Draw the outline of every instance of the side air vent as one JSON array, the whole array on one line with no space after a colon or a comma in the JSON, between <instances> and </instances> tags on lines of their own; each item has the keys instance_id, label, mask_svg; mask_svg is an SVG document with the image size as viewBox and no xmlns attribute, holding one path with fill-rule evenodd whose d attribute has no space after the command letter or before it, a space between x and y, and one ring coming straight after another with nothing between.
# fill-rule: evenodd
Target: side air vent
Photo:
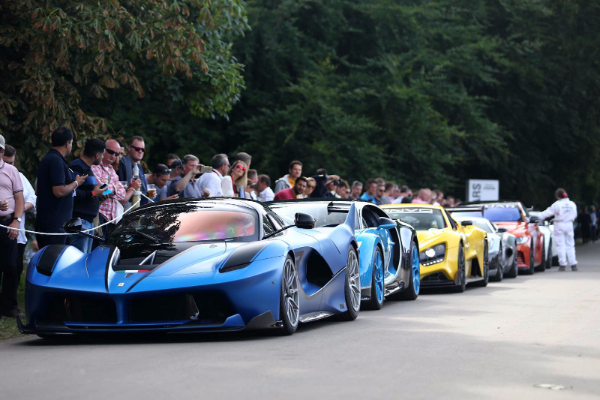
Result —
<instances>
[{"instance_id":1,"label":"side air vent","mask_svg":"<svg viewBox=\"0 0 600 400\"><path fill-rule=\"evenodd\" d=\"M49 245L43 252L36 268L39 273L50 277L54 269L57 261L60 256L64 251L68 245Z\"/></svg>"}]
</instances>

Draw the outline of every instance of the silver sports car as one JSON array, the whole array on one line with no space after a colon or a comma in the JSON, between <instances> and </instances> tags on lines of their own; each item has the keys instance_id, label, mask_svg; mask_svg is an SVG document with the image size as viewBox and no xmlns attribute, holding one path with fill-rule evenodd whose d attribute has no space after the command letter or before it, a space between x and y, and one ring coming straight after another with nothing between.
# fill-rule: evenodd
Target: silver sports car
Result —
<instances>
[{"instance_id":1,"label":"silver sports car","mask_svg":"<svg viewBox=\"0 0 600 400\"><path fill-rule=\"evenodd\" d=\"M550 269L552 265L558 265L558 256L556 246L553 240L553 221L545 220L539 223L539 230L544 234L545 248L546 253L545 257L546 263L546 269ZM542 211L535 211L529 210L529 215L539 217Z\"/></svg>"},{"instance_id":2,"label":"silver sports car","mask_svg":"<svg viewBox=\"0 0 600 400\"><path fill-rule=\"evenodd\" d=\"M461 217L452 215L454 219L460 222L466 220L472 221L472 223L487 233L488 247L488 257L490 281L501 281L504 276L514 278L518 276L518 264L516 248L516 237L512 234L508 233L505 228L499 228L487 219L482 217Z\"/></svg>"}]
</instances>

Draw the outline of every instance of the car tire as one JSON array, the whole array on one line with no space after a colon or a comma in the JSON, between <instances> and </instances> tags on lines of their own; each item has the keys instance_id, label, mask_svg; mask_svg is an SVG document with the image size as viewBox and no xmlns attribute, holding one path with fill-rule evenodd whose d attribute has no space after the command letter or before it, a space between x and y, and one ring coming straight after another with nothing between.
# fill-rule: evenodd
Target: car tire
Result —
<instances>
[{"instance_id":1,"label":"car tire","mask_svg":"<svg viewBox=\"0 0 600 400\"><path fill-rule=\"evenodd\" d=\"M534 252L535 246L531 246L530 253L530 260L529 267L525 270L523 272L524 274L529 275L533 275L535 270L534 267Z\"/></svg>"},{"instance_id":2,"label":"car tire","mask_svg":"<svg viewBox=\"0 0 600 400\"><path fill-rule=\"evenodd\" d=\"M513 256L513 261L512 266L510 270L507 274L506 277L511 278L515 278L517 277L519 272L518 269L518 257L516 251Z\"/></svg>"},{"instance_id":3,"label":"car tire","mask_svg":"<svg viewBox=\"0 0 600 400\"><path fill-rule=\"evenodd\" d=\"M484 264L482 268L483 269L482 274L483 279L479 281L478 281L472 286L481 287L485 287L488 285L489 279L489 260L488 258L489 254L489 250L487 240L484 245L484 258L483 256L484 261L483 262Z\"/></svg>"},{"instance_id":4,"label":"car tire","mask_svg":"<svg viewBox=\"0 0 600 400\"><path fill-rule=\"evenodd\" d=\"M543 243L542 246L542 260L539 266L538 265L535 269L536 272L545 272L546 268L546 260L545 247L545 243Z\"/></svg>"},{"instance_id":5,"label":"car tire","mask_svg":"<svg viewBox=\"0 0 600 400\"><path fill-rule=\"evenodd\" d=\"M494 278L490 278L490 280L496 282L500 282L503 280L504 274L503 268L505 267L500 264L501 255L503 255L503 250L502 245L501 243L500 248L498 253L497 268L497 272Z\"/></svg>"},{"instance_id":6,"label":"car tire","mask_svg":"<svg viewBox=\"0 0 600 400\"><path fill-rule=\"evenodd\" d=\"M552 265L552 253L551 255L552 249L552 243L553 245L552 239L550 239L549 244L547 251L546 258L546 269L551 269Z\"/></svg>"},{"instance_id":7,"label":"car tire","mask_svg":"<svg viewBox=\"0 0 600 400\"><path fill-rule=\"evenodd\" d=\"M389 297L395 300L416 300L419 294L420 290L420 264L418 248L417 244L413 241L411 242L410 255L410 260L409 265L411 270L408 287L402 291Z\"/></svg>"},{"instance_id":8,"label":"car tire","mask_svg":"<svg viewBox=\"0 0 600 400\"><path fill-rule=\"evenodd\" d=\"M372 280L370 295L370 299L365 302L366 309L374 310L378 310L382 308L385 295L383 264L383 258L381 248L377 245L373 257Z\"/></svg>"},{"instance_id":9,"label":"car tire","mask_svg":"<svg viewBox=\"0 0 600 400\"><path fill-rule=\"evenodd\" d=\"M346 311L340 314L339 315L339 319L343 321L351 321L356 319L360 310L361 296L360 273L358 256L356 251L351 245L348 254L348 259L346 269L346 275L345 279L344 292L346 304Z\"/></svg>"},{"instance_id":10,"label":"car tire","mask_svg":"<svg viewBox=\"0 0 600 400\"><path fill-rule=\"evenodd\" d=\"M452 290L456 293L463 293L466 289L466 279L465 262L464 249L462 243L459 245L458 256L458 271L457 269L458 281L457 283Z\"/></svg>"},{"instance_id":11,"label":"car tire","mask_svg":"<svg viewBox=\"0 0 600 400\"><path fill-rule=\"evenodd\" d=\"M299 317L300 313L299 306L299 285L296 271L293 259L288 255L285 261L282 275L280 303L280 314L282 325L280 331L281 335L291 335L297 330L299 323Z\"/></svg>"}]
</instances>

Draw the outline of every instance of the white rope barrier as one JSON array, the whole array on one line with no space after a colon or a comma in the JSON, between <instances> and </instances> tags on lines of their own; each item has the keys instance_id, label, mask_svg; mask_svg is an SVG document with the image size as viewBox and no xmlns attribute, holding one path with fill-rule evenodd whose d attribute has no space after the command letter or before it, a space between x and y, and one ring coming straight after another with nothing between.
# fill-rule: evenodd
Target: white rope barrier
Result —
<instances>
[{"instance_id":1,"label":"white rope barrier","mask_svg":"<svg viewBox=\"0 0 600 400\"><path fill-rule=\"evenodd\" d=\"M69 233L55 232L57 233L40 232L24 229L14 228L0 224L0 227L7 229L19 231L33 234L37 235L54 236L65 236L76 235L82 233L92 232L99 228L103 227L120 219L125 215L133 210L138 206L142 199L140 199L121 215L107 222L90 229L80 231L76 233ZM155 201L142 194L140 195L152 202Z\"/></svg>"}]
</instances>

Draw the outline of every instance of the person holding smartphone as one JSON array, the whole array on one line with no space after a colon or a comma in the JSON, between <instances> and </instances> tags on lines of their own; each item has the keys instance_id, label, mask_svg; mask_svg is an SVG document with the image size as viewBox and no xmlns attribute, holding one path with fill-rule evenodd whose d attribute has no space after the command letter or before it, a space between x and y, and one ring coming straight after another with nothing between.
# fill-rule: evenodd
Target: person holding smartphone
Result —
<instances>
[{"instance_id":1,"label":"person holding smartphone","mask_svg":"<svg viewBox=\"0 0 600 400\"><path fill-rule=\"evenodd\" d=\"M120 146L116 140L110 139L105 142L106 149L100 164L90 166L99 184L107 184L105 188L101 187L99 188L104 189L100 198L99 217L100 223L103 224L109 221L114 221L102 227L103 235L105 238L111 233L116 223L114 219L120 216L119 212L122 208L121 205L129 201L133 195L141 186L141 180L132 178L129 182L129 187L125 188L121 183L118 176L112 167L113 164L120 151Z\"/></svg>"},{"instance_id":2,"label":"person holding smartphone","mask_svg":"<svg viewBox=\"0 0 600 400\"><path fill-rule=\"evenodd\" d=\"M73 218L81 218L82 222L82 231L94 228L94 219L98 215L100 203L99 199L103 194L104 190L101 186L102 184L98 182L91 167L100 164L103 158L105 151L105 143L99 139L90 139L86 141L81 157L71 162L69 166L76 175L87 175L86 180L76 189L75 193L73 211ZM67 238L67 243L77 248L82 252L87 253L91 252L92 248L93 239L87 237L82 235L72 235Z\"/></svg>"}]
</instances>

